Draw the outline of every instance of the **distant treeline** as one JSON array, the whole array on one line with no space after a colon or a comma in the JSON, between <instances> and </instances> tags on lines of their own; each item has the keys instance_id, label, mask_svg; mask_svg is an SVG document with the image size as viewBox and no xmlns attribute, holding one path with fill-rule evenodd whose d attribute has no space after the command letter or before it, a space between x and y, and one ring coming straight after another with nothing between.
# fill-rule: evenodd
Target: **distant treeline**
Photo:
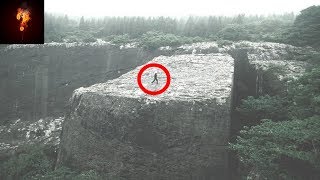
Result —
<instances>
[{"instance_id":1,"label":"distant treeline","mask_svg":"<svg viewBox=\"0 0 320 180\"><path fill-rule=\"evenodd\" d=\"M293 13L280 15L260 16L247 16L242 14L233 17L217 16L213 16L203 17L193 16L181 18L163 17L118 17L88 18L82 17L76 20L72 19L67 16L57 16L50 14L45 14L45 42L95 42L98 38L116 43L127 43L132 41L139 42L143 45L147 44L140 40L144 37L150 40L151 37L158 39L150 43L155 47L162 45L179 45L184 43L213 40L222 40L237 41L241 40L278 42L299 45L311 45L318 44L318 39L311 39L303 35L306 33L318 33L319 27L313 27L309 26L311 22L305 20L310 16L314 16L312 20L317 21L318 17L313 15L318 11L319 6L312 6L302 11L297 19Z\"/></svg>"},{"instance_id":2,"label":"distant treeline","mask_svg":"<svg viewBox=\"0 0 320 180\"><path fill-rule=\"evenodd\" d=\"M173 34L178 36L193 37L197 37L216 40L216 39L235 40L272 40L281 31L292 25L295 18L294 13L289 14L268 16L250 16L240 15L233 17L216 16L200 17L192 16L180 19L168 17L108 17L96 19L82 17L78 21L68 18L68 16L56 16L49 14L45 14L45 27L46 41L49 42L53 41L57 42L66 41L93 41L97 38L101 38L104 39L111 36L120 35L126 35L130 38L138 38L150 31L155 31L167 34Z\"/></svg>"}]
</instances>

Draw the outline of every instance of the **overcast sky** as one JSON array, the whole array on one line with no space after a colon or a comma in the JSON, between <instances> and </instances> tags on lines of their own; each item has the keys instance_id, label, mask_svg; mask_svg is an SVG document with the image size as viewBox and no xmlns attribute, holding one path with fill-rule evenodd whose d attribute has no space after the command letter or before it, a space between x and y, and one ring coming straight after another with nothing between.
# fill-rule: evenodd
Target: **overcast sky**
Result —
<instances>
[{"instance_id":1,"label":"overcast sky","mask_svg":"<svg viewBox=\"0 0 320 180\"><path fill-rule=\"evenodd\" d=\"M258 15L279 14L289 12L297 13L301 10L312 5L320 5L320 0L45 0L45 11L50 13L65 14L72 16L88 16L92 17L107 16L180 16L197 15L201 16L208 15L223 15L230 16L238 14L260 14Z\"/></svg>"}]
</instances>

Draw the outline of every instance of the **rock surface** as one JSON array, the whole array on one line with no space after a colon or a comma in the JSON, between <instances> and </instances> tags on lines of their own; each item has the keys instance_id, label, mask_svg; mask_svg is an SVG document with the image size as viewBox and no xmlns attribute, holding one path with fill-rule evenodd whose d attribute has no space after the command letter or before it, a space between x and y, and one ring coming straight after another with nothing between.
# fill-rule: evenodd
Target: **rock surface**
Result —
<instances>
[{"instance_id":1,"label":"rock surface","mask_svg":"<svg viewBox=\"0 0 320 180\"><path fill-rule=\"evenodd\" d=\"M62 127L62 123L64 119L64 117L55 118L47 117L34 122L24 121L18 119L12 123L8 125L4 126L0 126L0 157L10 152L14 152L20 146L40 143L43 144L48 144L57 149L60 142L60 135Z\"/></svg>"},{"instance_id":2,"label":"rock surface","mask_svg":"<svg viewBox=\"0 0 320 180\"><path fill-rule=\"evenodd\" d=\"M136 44L129 44L118 47L106 42L100 40L94 43L49 43L42 45L10 45L0 49L0 99L3 101L0 104L0 114L1 124L11 121L17 119L34 121L48 116L57 117L63 116L65 104L72 94L73 90L83 86L89 86L93 84L104 82L118 77L122 74L150 60L154 57L161 55L188 54L229 53L238 49L246 49L248 52L248 59L253 63L265 61L264 64L271 60L286 60L291 61L302 55L312 51L312 49L304 48L299 48L285 44L262 42L264 43L243 41L222 45L217 42L210 42L196 43L184 45L177 48L167 47L160 48L158 52L148 52L136 47ZM277 64L284 66L279 62L273 61Z\"/></svg>"},{"instance_id":3,"label":"rock surface","mask_svg":"<svg viewBox=\"0 0 320 180\"><path fill-rule=\"evenodd\" d=\"M10 45L0 51L0 125L19 119L22 121L33 121L50 116L53 117L59 117L64 115L64 108L73 91L82 86L88 86L116 78L134 68L152 59L154 55L139 48L131 47L120 48L106 43L100 43L50 43L42 45Z\"/></svg>"},{"instance_id":4,"label":"rock surface","mask_svg":"<svg viewBox=\"0 0 320 180\"><path fill-rule=\"evenodd\" d=\"M105 172L112 177L120 177L126 179L225 179L227 175L227 154L226 147L229 135L231 93L233 73L233 59L227 54L208 54L206 55L181 55L169 57L161 56L151 61L162 64L170 71L172 79L169 89L160 96L149 96L141 92L136 83L136 77L140 67L123 75L116 79L101 84L97 84L90 87L77 89L70 101L70 109L64 122L58 163L65 164L82 169L94 169ZM154 69L149 69L143 74L142 83L149 88L160 88L164 82L164 75L160 72L158 85L151 85Z\"/></svg>"},{"instance_id":5,"label":"rock surface","mask_svg":"<svg viewBox=\"0 0 320 180\"><path fill-rule=\"evenodd\" d=\"M116 79L108 81L109 82L94 85L89 88L80 88L75 91L76 96L85 92L95 92L101 94L124 97L137 98L147 98L151 100L160 100L164 101L171 100L176 100L215 99L224 104L227 97L228 98L230 94L232 84L233 68L233 60L230 55L222 54L208 54L206 55L177 55L169 58L165 56L160 56L149 62L150 63L159 63L167 67L171 75L171 85L165 93L157 96L151 96L147 95L140 90L137 84L137 80L136 80L138 72L142 67L142 65ZM163 71L157 68L150 68L145 71L142 76L142 84L148 89L154 91L161 89L164 85L166 81L166 77ZM158 73L159 84L153 83L152 84L154 73Z\"/></svg>"},{"instance_id":6,"label":"rock surface","mask_svg":"<svg viewBox=\"0 0 320 180\"><path fill-rule=\"evenodd\" d=\"M0 50L0 95L2 102L0 106L0 115L1 123L8 122L0 127L0 155L15 151L19 145L41 143L57 145L60 141L58 137L64 117L59 118L63 113L65 103L74 89L102 82L87 88L76 89L72 97L63 130L61 149L58 164L70 164L76 168L100 170L106 172L112 177L122 177L126 179L197 179L227 179L227 152L225 148L229 134L230 114L230 97L232 92L233 109L248 95L254 96L266 94L277 94L284 89L283 79L300 76L307 64L296 60L313 52L311 48L300 48L284 44L263 42L264 43L246 41L223 44L216 42L209 42L189 44L177 48L167 47L161 48L155 52L147 52L136 47L136 43L117 47L101 40L94 43L50 43L43 45L11 45ZM172 57L161 56L152 60L166 66L171 73L172 79L171 86L164 94L157 96L146 95L137 87L136 74L141 67L133 68L159 55L167 55ZM150 67L143 75L143 83L150 91L159 89L164 85L165 77L162 71ZM245 51L245 57L238 58L232 54L240 49ZM152 83L154 72L158 72L159 84ZM124 72L129 72L119 78ZM232 55L233 59L228 54Z\"/></svg>"}]
</instances>

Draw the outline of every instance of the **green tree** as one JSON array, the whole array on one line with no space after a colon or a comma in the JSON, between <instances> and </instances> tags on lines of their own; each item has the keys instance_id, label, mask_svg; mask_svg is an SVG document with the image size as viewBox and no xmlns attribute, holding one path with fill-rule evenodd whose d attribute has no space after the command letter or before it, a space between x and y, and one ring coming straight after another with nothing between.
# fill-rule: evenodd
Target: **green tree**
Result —
<instances>
[{"instance_id":1,"label":"green tree","mask_svg":"<svg viewBox=\"0 0 320 180\"><path fill-rule=\"evenodd\" d=\"M302 119L315 115L320 115L320 67L316 68L315 68L300 78L296 82L291 84L289 91L289 97L291 102L292 102L290 107L289 108L291 118L295 118Z\"/></svg>"},{"instance_id":2,"label":"green tree","mask_svg":"<svg viewBox=\"0 0 320 180\"><path fill-rule=\"evenodd\" d=\"M263 177L267 179L320 179L320 118L320 67L317 67L305 74L297 80L290 83L287 95L282 97L273 97L267 96L256 98L250 97L243 102L239 109L244 115L257 121L267 117L273 120L262 120L262 123L251 127L246 127L241 131L235 143L231 143L230 147L237 152L240 160L245 168L251 170ZM285 102L285 106L281 105ZM247 125L251 125L249 122Z\"/></svg>"},{"instance_id":3,"label":"green tree","mask_svg":"<svg viewBox=\"0 0 320 180\"><path fill-rule=\"evenodd\" d=\"M202 40L201 38L194 37L196 38L191 38L180 36L179 36L172 34L167 34L160 32L154 31L150 31L146 33L142 35L142 36L140 39L140 46L144 47L145 49L154 50L160 47L165 46L177 46L188 43L203 41Z\"/></svg>"},{"instance_id":4,"label":"green tree","mask_svg":"<svg viewBox=\"0 0 320 180\"><path fill-rule=\"evenodd\" d=\"M311 6L301 11L300 15L297 16L294 22L293 28L292 31L292 35L291 39L293 40L295 44L302 45L309 45L315 47L320 47L320 6Z\"/></svg>"},{"instance_id":5,"label":"green tree","mask_svg":"<svg viewBox=\"0 0 320 180\"><path fill-rule=\"evenodd\" d=\"M82 30L87 30L87 26L83 16L82 16L79 23L79 29Z\"/></svg>"},{"instance_id":6,"label":"green tree","mask_svg":"<svg viewBox=\"0 0 320 180\"><path fill-rule=\"evenodd\" d=\"M36 145L20 146L15 155L9 155L7 159L3 159L0 163L0 179L11 180L98 180L107 179L101 177L97 172L93 170L85 171L76 171L71 169L67 167L60 167L55 170L55 166L56 158L57 154L54 147L45 145L41 145Z\"/></svg>"},{"instance_id":7,"label":"green tree","mask_svg":"<svg viewBox=\"0 0 320 180\"><path fill-rule=\"evenodd\" d=\"M250 36L248 31L243 25L235 24L231 24L221 30L218 34L218 37L222 38L220 39L236 41L243 40L250 40Z\"/></svg>"},{"instance_id":8,"label":"green tree","mask_svg":"<svg viewBox=\"0 0 320 180\"><path fill-rule=\"evenodd\" d=\"M43 147L29 146L24 148L23 147L22 152L6 161L1 163L0 170L0 176L4 179L30 179L35 176L39 175L43 175L49 172L53 169L54 157L49 157L47 152L50 151L50 147Z\"/></svg>"},{"instance_id":9,"label":"green tree","mask_svg":"<svg viewBox=\"0 0 320 180\"><path fill-rule=\"evenodd\" d=\"M242 105L241 103L240 107L236 109L243 115L244 121L243 123L247 125L255 125L260 124L261 119L272 119L278 121L282 120L286 120L288 117L287 107L288 102L284 99L278 96L274 96L264 95L266 96L261 96L257 98L250 96L246 99L242 101Z\"/></svg>"},{"instance_id":10,"label":"green tree","mask_svg":"<svg viewBox=\"0 0 320 180\"><path fill-rule=\"evenodd\" d=\"M299 180L316 179L320 179L320 153L319 155L320 147L320 116L314 116L309 118L301 120L284 121L280 122L274 122L270 120L266 120L260 125L245 129L241 131L241 135L237 139L237 143L231 145L231 149L236 150L239 156L240 160L247 168L252 169L258 174L264 178L269 179L294 179Z\"/></svg>"}]
</instances>

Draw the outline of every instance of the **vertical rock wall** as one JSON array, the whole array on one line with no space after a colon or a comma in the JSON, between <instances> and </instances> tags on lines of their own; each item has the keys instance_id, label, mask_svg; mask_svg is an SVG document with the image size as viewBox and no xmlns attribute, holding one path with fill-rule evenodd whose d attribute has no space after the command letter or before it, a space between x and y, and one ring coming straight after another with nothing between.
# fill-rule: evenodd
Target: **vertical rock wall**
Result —
<instances>
[{"instance_id":1,"label":"vertical rock wall","mask_svg":"<svg viewBox=\"0 0 320 180\"><path fill-rule=\"evenodd\" d=\"M108 45L94 46L89 44L69 47L63 44L54 45L46 44L44 45L15 47L5 48L0 51L0 97L1 101L0 106L0 123L3 124L8 121L20 118L24 120L37 120L49 116L59 117L64 115L64 109L68 100L71 95L73 90L82 86L87 86L118 77L122 74L149 60L154 56L150 53L138 48L121 48Z\"/></svg>"}]
</instances>

